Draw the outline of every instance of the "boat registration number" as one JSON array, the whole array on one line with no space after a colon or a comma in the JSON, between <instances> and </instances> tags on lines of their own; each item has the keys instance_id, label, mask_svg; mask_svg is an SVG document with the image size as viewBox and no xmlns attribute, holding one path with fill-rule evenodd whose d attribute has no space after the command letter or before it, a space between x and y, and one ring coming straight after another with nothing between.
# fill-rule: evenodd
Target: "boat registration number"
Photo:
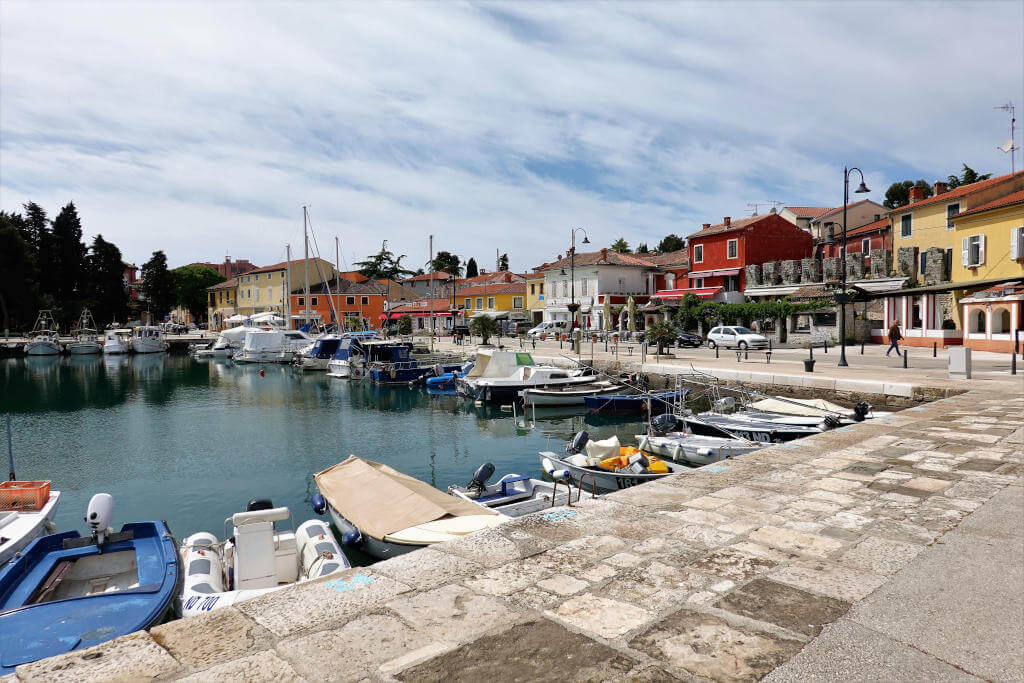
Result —
<instances>
[{"instance_id":1,"label":"boat registration number","mask_svg":"<svg viewBox=\"0 0 1024 683\"><path fill-rule=\"evenodd\" d=\"M764 432L756 432L736 431L735 434L740 437L751 441L762 442L766 443L771 442L771 438L769 434Z\"/></svg>"},{"instance_id":2,"label":"boat registration number","mask_svg":"<svg viewBox=\"0 0 1024 683\"><path fill-rule=\"evenodd\" d=\"M195 609L201 611L208 611L213 609L217 603L220 596L192 596L185 602L184 609L189 610Z\"/></svg>"}]
</instances>

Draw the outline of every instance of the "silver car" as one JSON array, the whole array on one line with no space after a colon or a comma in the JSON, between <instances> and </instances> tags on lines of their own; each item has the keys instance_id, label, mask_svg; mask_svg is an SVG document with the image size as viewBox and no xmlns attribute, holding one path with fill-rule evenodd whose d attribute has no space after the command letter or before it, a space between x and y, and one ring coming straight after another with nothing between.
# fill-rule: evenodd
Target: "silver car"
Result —
<instances>
[{"instance_id":1,"label":"silver car","mask_svg":"<svg viewBox=\"0 0 1024 683\"><path fill-rule=\"evenodd\" d=\"M769 345L768 338L758 334L743 326L719 326L712 329L707 336L708 347L713 349L717 346L728 348L749 349L766 349Z\"/></svg>"}]
</instances>

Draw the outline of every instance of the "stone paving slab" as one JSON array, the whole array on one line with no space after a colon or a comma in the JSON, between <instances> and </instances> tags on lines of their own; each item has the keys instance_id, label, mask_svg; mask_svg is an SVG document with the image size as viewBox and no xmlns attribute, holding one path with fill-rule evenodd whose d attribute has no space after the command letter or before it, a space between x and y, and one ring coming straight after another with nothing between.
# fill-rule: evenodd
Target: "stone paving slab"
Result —
<instances>
[{"instance_id":1,"label":"stone paving slab","mask_svg":"<svg viewBox=\"0 0 1024 683\"><path fill-rule=\"evenodd\" d=\"M78 681L189 678L193 680L530 680L749 680L776 672L776 680L825 679L843 671L845 678L900 678L908 665L920 678L952 680L962 673L997 679L1023 679L1024 621L1023 432L1015 423L1024 412L1024 394L951 396L888 416L757 452L568 507L556 508L425 550L274 592L229 608L18 668L16 678Z\"/></svg>"}]
</instances>

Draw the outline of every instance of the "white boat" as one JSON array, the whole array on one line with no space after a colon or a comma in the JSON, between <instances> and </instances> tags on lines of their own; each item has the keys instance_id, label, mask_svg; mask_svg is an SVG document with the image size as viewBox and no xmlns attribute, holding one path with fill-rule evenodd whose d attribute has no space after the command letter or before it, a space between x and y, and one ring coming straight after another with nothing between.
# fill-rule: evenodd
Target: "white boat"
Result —
<instances>
[{"instance_id":1,"label":"white boat","mask_svg":"<svg viewBox=\"0 0 1024 683\"><path fill-rule=\"evenodd\" d=\"M768 443L741 437L721 427L689 416L679 417L669 412L655 417L651 421L651 433L636 435L639 449L657 456L693 466L702 466L764 448ZM699 427L691 428L691 423Z\"/></svg>"},{"instance_id":2,"label":"white boat","mask_svg":"<svg viewBox=\"0 0 1024 683\"><path fill-rule=\"evenodd\" d=\"M30 334L31 339L25 346L25 354L31 356L46 356L59 355L61 351L57 326L50 310L44 308L39 314Z\"/></svg>"},{"instance_id":3,"label":"white boat","mask_svg":"<svg viewBox=\"0 0 1024 683\"><path fill-rule=\"evenodd\" d=\"M868 402L860 402L850 409L822 399L800 399L777 396L777 397L763 399L747 404L744 408L749 411L789 416L791 418L786 424L816 425L820 423L822 419L831 415L840 417L845 424L888 414L883 412L875 412Z\"/></svg>"},{"instance_id":4,"label":"white boat","mask_svg":"<svg viewBox=\"0 0 1024 683\"><path fill-rule=\"evenodd\" d=\"M241 349L234 354L233 361L240 363L279 363L289 362L292 358L292 353L285 348L285 342L284 333L279 330L272 330L252 329L246 335Z\"/></svg>"},{"instance_id":5,"label":"white boat","mask_svg":"<svg viewBox=\"0 0 1024 683\"><path fill-rule=\"evenodd\" d=\"M179 616L189 617L225 607L289 585L327 576L351 566L327 524L317 519L307 521L294 530L275 530L275 523L292 519L288 507L273 507L271 500L250 500L245 512L237 513L224 521L232 524L232 535L221 543L214 534L204 531L193 534L186 538L180 550L184 574L183 591L176 602Z\"/></svg>"},{"instance_id":6,"label":"white boat","mask_svg":"<svg viewBox=\"0 0 1024 683\"><path fill-rule=\"evenodd\" d=\"M549 451L541 452L539 456L543 471L554 479L565 478L584 490L599 491L613 491L627 488L678 473L690 472L692 468L684 465L652 457L627 447L626 454L615 436L602 441L591 442L586 431L581 431L567 445L565 454L559 454Z\"/></svg>"},{"instance_id":7,"label":"white boat","mask_svg":"<svg viewBox=\"0 0 1024 683\"><path fill-rule=\"evenodd\" d=\"M72 355L89 355L102 353L104 347L98 340L98 329L92 315L88 309L83 309L73 334L74 340L67 345L68 352Z\"/></svg>"},{"instance_id":8,"label":"white boat","mask_svg":"<svg viewBox=\"0 0 1024 683\"><path fill-rule=\"evenodd\" d=\"M477 470L472 479L465 487L453 485L449 486L448 492L452 495L484 507L495 510L500 514L510 517L517 517L547 509L556 506L570 505L582 499L596 497L593 492L575 488L566 480L557 480L550 482L516 474L507 474L492 485L486 482L494 474L494 466L490 463L486 463Z\"/></svg>"},{"instance_id":9,"label":"white boat","mask_svg":"<svg viewBox=\"0 0 1024 683\"><path fill-rule=\"evenodd\" d=\"M261 331L258 327L239 326L224 330L220 333L215 341L207 348L196 349L193 354L196 358L211 357L230 358L243 347L247 336L250 332Z\"/></svg>"},{"instance_id":10,"label":"white boat","mask_svg":"<svg viewBox=\"0 0 1024 683\"><path fill-rule=\"evenodd\" d=\"M628 392L630 388L609 380L604 380L580 385L572 385L561 387L539 388L526 389L520 392L525 405L547 406L554 405L584 405L586 396L607 396L618 395Z\"/></svg>"},{"instance_id":11,"label":"white boat","mask_svg":"<svg viewBox=\"0 0 1024 683\"><path fill-rule=\"evenodd\" d=\"M127 354L131 352L131 340L132 330L128 329L109 329L104 332L103 347L103 353L108 355Z\"/></svg>"},{"instance_id":12,"label":"white boat","mask_svg":"<svg viewBox=\"0 0 1024 683\"><path fill-rule=\"evenodd\" d=\"M53 523L61 492L51 490L48 498L42 507L36 510L26 509L13 509L9 506L0 507L0 567L22 550L35 538L56 532L56 527ZM14 484L22 482L10 482Z\"/></svg>"},{"instance_id":13,"label":"white boat","mask_svg":"<svg viewBox=\"0 0 1024 683\"><path fill-rule=\"evenodd\" d=\"M133 352L142 354L147 353L160 353L168 350L168 345L164 339L164 332L162 328L157 326L139 326L134 328L133 335L131 341L131 348Z\"/></svg>"},{"instance_id":14,"label":"white boat","mask_svg":"<svg viewBox=\"0 0 1024 683\"><path fill-rule=\"evenodd\" d=\"M530 354L523 350L478 349L473 370L457 381L457 389L462 394L480 401L508 404L518 400L520 392L529 389L541 388L564 387L593 384L597 378L587 369L569 369L535 364Z\"/></svg>"},{"instance_id":15,"label":"white boat","mask_svg":"<svg viewBox=\"0 0 1024 683\"><path fill-rule=\"evenodd\" d=\"M348 459L316 474L314 478L320 493L313 498L314 509L319 513L329 512L332 520L342 534L342 543L348 547L356 547L377 559L384 559L457 538L501 524L510 518L496 512L442 492L425 483L382 464L350 455Z\"/></svg>"}]
</instances>

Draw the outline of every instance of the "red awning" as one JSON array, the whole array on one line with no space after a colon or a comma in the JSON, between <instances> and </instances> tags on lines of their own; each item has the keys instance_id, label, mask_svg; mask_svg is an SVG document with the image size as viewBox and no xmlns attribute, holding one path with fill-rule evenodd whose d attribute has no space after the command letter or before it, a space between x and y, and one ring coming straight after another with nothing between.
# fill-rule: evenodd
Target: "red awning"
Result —
<instances>
[{"instance_id":1,"label":"red awning","mask_svg":"<svg viewBox=\"0 0 1024 683\"><path fill-rule=\"evenodd\" d=\"M431 313L428 311L417 312L409 312L405 313L399 312L391 312L391 318L395 319L399 318L403 315L407 315L412 318L425 317L430 317ZM432 315L436 317L450 317L451 313L447 311L443 311L437 310ZM379 320L385 320L389 317L384 314L379 316Z\"/></svg>"},{"instance_id":2,"label":"red awning","mask_svg":"<svg viewBox=\"0 0 1024 683\"><path fill-rule=\"evenodd\" d=\"M721 287L715 287L711 288L693 288L664 290L656 292L654 296L663 299L680 299L688 293L694 294L700 298L705 299L709 299L713 297L724 288Z\"/></svg>"},{"instance_id":3,"label":"red awning","mask_svg":"<svg viewBox=\"0 0 1024 683\"><path fill-rule=\"evenodd\" d=\"M739 267L731 269L726 269L702 271L689 272L687 276L691 278L698 277L706 277L729 276L738 275L740 271Z\"/></svg>"}]
</instances>

